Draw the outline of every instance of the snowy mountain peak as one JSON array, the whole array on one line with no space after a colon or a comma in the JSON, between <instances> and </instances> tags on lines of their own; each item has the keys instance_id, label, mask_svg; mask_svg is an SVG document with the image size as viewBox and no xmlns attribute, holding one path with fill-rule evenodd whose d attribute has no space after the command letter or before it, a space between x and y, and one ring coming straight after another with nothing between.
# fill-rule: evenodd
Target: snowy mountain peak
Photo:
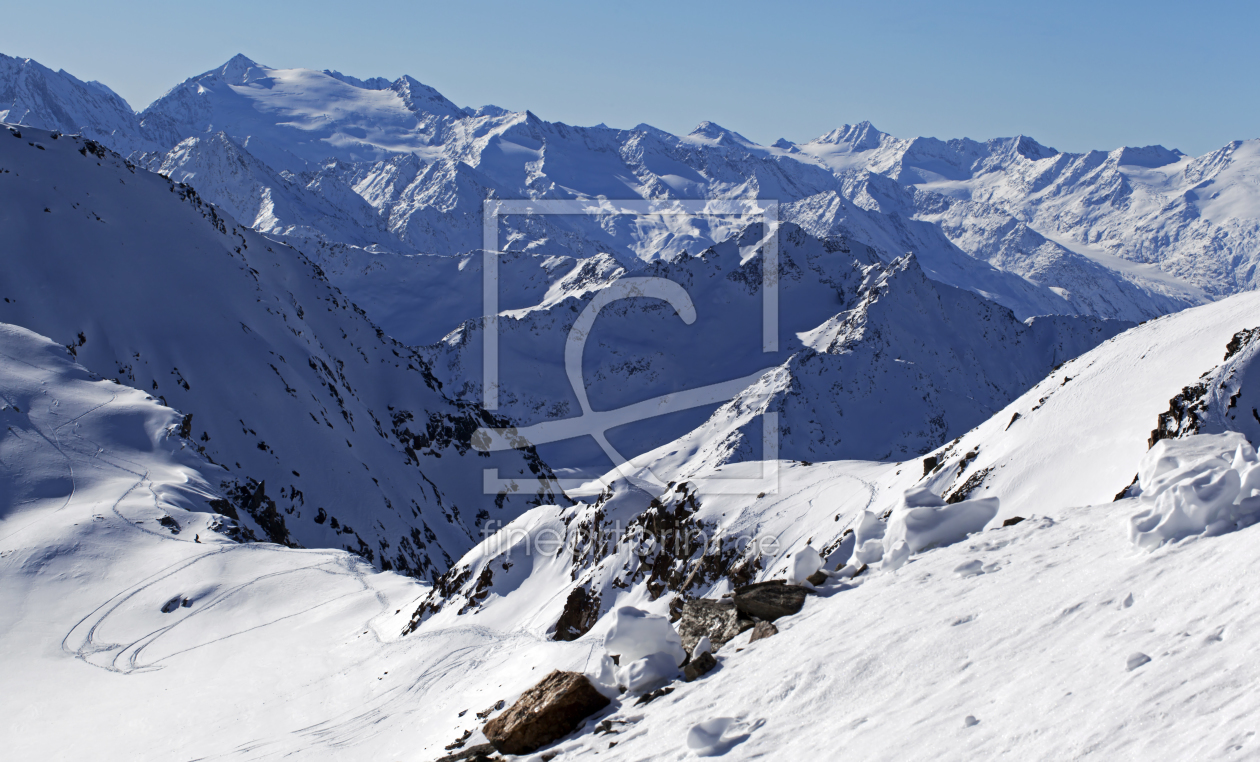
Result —
<instances>
[{"instance_id":1,"label":"snowy mountain peak","mask_svg":"<svg viewBox=\"0 0 1260 762\"><path fill-rule=\"evenodd\" d=\"M756 144L738 133L727 129L710 121L703 121L686 137L690 139L698 139L718 145L729 145L738 144L746 146L752 146Z\"/></svg>"},{"instance_id":2,"label":"snowy mountain peak","mask_svg":"<svg viewBox=\"0 0 1260 762\"><path fill-rule=\"evenodd\" d=\"M488 117L495 118L505 116L514 113L509 110L492 104L488 104L475 109L465 106L462 110L464 114L473 117Z\"/></svg>"},{"instance_id":3,"label":"snowy mountain peak","mask_svg":"<svg viewBox=\"0 0 1260 762\"><path fill-rule=\"evenodd\" d=\"M80 133L125 152L136 150L158 150L160 146L143 133L136 114L123 98L99 83L86 83L64 71L54 71L32 59L14 58L0 54L0 122L27 125L69 134Z\"/></svg>"},{"instance_id":4,"label":"snowy mountain peak","mask_svg":"<svg viewBox=\"0 0 1260 762\"><path fill-rule=\"evenodd\" d=\"M1174 149L1168 149L1160 145L1153 145L1142 147L1124 147L1112 152L1110 157L1114 159L1116 164L1122 166L1132 166L1150 169L1160 168L1180 161L1186 156L1181 151Z\"/></svg>"},{"instance_id":5,"label":"snowy mountain peak","mask_svg":"<svg viewBox=\"0 0 1260 762\"><path fill-rule=\"evenodd\" d=\"M1056 149L1042 145L1032 138L1022 135L1010 139L1010 144L1014 151L1027 158L1034 161L1052 157L1059 153Z\"/></svg>"},{"instance_id":6,"label":"snowy mountain peak","mask_svg":"<svg viewBox=\"0 0 1260 762\"><path fill-rule=\"evenodd\" d=\"M408 75L404 75L391 85L390 89L399 94L407 108L413 112L458 118L464 115L464 110L452 102L435 89L418 81Z\"/></svg>"},{"instance_id":7,"label":"snowy mountain peak","mask_svg":"<svg viewBox=\"0 0 1260 762\"><path fill-rule=\"evenodd\" d=\"M242 54L238 53L230 59L221 67L205 74L216 74L230 84L246 84L251 81L266 77L265 71L268 67L262 66Z\"/></svg>"},{"instance_id":8,"label":"snowy mountain peak","mask_svg":"<svg viewBox=\"0 0 1260 762\"><path fill-rule=\"evenodd\" d=\"M877 129L869 121L865 120L853 125L844 125L809 142L816 144L826 144L847 145L851 151L863 151L877 149L884 139L892 137Z\"/></svg>"}]
</instances>

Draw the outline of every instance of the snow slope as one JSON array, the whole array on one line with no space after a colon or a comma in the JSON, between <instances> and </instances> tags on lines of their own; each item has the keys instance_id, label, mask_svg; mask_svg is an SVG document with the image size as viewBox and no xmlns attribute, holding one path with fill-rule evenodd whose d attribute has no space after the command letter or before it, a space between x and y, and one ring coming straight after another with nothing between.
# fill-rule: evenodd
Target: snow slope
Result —
<instances>
[{"instance_id":1,"label":"snow slope","mask_svg":"<svg viewBox=\"0 0 1260 762\"><path fill-rule=\"evenodd\" d=\"M481 480L482 466L498 467L506 474L547 475L546 467L531 453L510 453L501 461L471 452L468 440L476 427L498 419L446 397L421 358L383 334L300 253L243 227L205 203L189 188L136 168L92 142L31 129L0 131L0 226L6 240L6 265L0 273L0 319L56 337L98 374L142 387L188 415L190 433L208 458L223 467L213 477L232 502L223 510L237 514L258 537L294 545L351 549L377 564L423 575L436 574L480 539L479 525L492 515L516 516L530 502L561 500L554 488L535 495L484 495Z\"/></svg>"},{"instance_id":2,"label":"snow slope","mask_svg":"<svg viewBox=\"0 0 1260 762\"><path fill-rule=\"evenodd\" d=\"M0 725L7 759L260 759L294 753L313 758L432 758L453 739L460 709L487 707L507 692L523 691L537 672L519 661L582 667L587 648L467 629L399 641L392 613L425 591L414 579L377 571L361 557L339 550L296 550L265 543L234 543L232 521L214 512L216 469L178 434L182 416L140 391L102 378L75 363L64 346L15 326L0 324L0 605L0 665L6 686L0 694ZM469 672L499 675L492 686L466 680Z\"/></svg>"}]
</instances>

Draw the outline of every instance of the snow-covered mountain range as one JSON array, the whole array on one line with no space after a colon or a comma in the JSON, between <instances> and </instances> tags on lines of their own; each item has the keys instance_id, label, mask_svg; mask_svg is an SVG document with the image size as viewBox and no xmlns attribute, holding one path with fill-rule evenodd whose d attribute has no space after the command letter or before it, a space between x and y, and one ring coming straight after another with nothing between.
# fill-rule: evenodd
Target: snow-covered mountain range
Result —
<instances>
[{"instance_id":1,"label":"snow-covered mountain range","mask_svg":"<svg viewBox=\"0 0 1260 762\"><path fill-rule=\"evenodd\" d=\"M574 127L491 106L461 108L421 82L265 67L242 56L182 83L138 114L104 85L0 55L0 672L0 733L14 758L205 759L734 759L899 759L1226 758L1255 756L1252 677L1257 611L1244 586L1260 511L1260 304L1255 273L1260 197L1256 140L1195 159L1158 146L1066 155L1022 137L981 141L892 138L863 122L801 144L760 145L709 122L683 137L652 128ZM550 672L562 669L596 701L555 729ZM485 225L486 201L572 202L566 214L512 213ZM495 405L483 406L487 342L497 343ZM537 743L506 742L503 727L523 722Z\"/></svg>"},{"instance_id":2,"label":"snow-covered mountain range","mask_svg":"<svg viewBox=\"0 0 1260 762\"><path fill-rule=\"evenodd\" d=\"M658 298L625 299L604 310L588 334L582 358L584 388L594 410L624 410L640 401L764 373L759 381L731 398L728 408L740 423L709 421L692 438L722 449L727 459L748 460L760 451L760 417L768 410L778 411L781 420L780 457L810 460L852 458L887 460L926 452L987 418L1055 367L1133 324L1078 316L1039 317L1022 324L1008 309L970 293L929 279L913 254L885 263L872 247L841 238L815 239L790 222L780 225L775 247L766 247L761 224L696 255L625 271L607 257L588 260L599 275L583 270L557 281L536 307L504 311L498 322L499 409L522 427L574 417L580 403L565 379L566 342L587 306L630 279L649 277L682 284L697 314L688 326ZM471 403L482 399L483 323L470 320L425 353L438 380L457 398ZM716 404L691 413L624 423L608 435L625 457L640 455L679 438L700 424ZM777 273L779 351L761 351L762 270L768 249L774 251ZM553 465L604 472L615 465L586 442L583 450L540 448ZM676 474L680 465L667 458L664 470Z\"/></svg>"},{"instance_id":3,"label":"snow-covered mountain range","mask_svg":"<svg viewBox=\"0 0 1260 762\"><path fill-rule=\"evenodd\" d=\"M186 80L139 114L125 114L112 95L29 61L7 59L6 119L51 129L80 130L151 168L196 185L202 194L256 228L327 244L380 248L371 261L387 269L407 269L409 261L390 254L459 254L481 247L480 205L487 196L506 198L700 199L734 197L773 199L783 205L783 216L817 235L842 234L875 247L887 261L913 251L932 278L989 295L1021 316L1058 313L1140 320L1254 286L1255 180L1250 143L1240 143L1196 160L1159 147L1064 155L1024 137L980 142L896 139L863 124L839 129L808 143L761 146L710 122L679 138L646 125L627 130L573 127L494 107L461 108L412 78L362 81L333 72L267 68L238 55L220 68ZM512 247L585 256L604 250L622 259L672 257L720 242L741 225L708 220L595 219L505 221L504 235Z\"/></svg>"}]
</instances>

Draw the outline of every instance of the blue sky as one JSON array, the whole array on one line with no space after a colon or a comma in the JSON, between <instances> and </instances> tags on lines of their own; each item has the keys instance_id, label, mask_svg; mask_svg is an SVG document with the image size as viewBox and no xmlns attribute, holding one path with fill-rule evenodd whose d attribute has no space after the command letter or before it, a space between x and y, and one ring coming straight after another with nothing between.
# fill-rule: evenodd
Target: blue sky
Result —
<instances>
[{"instance_id":1,"label":"blue sky","mask_svg":"<svg viewBox=\"0 0 1260 762\"><path fill-rule=\"evenodd\" d=\"M679 134L708 119L765 144L782 136L801 143L844 123L866 120L895 135L981 138L1025 134L1065 151L1158 143L1197 155L1236 139L1260 137L1260 2L1070 1L1052 3L887 1L778 3L702 0L603 2L271 2L142 0L128 3L60 0L56 3L19 3L0 11L0 51L104 82L140 109L173 85L242 53L267 66L336 69L359 77L413 75L461 105L497 105L572 124L630 127L643 121Z\"/></svg>"}]
</instances>

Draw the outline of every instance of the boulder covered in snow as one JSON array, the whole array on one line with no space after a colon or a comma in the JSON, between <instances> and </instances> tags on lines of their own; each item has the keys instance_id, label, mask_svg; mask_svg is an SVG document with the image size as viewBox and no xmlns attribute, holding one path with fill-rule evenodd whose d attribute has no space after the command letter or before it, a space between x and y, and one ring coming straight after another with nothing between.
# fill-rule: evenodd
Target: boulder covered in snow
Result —
<instances>
[{"instance_id":1,"label":"boulder covered in snow","mask_svg":"<svg viewBox=\"0 0 1260 762\"><path fill-rule=\"evenodd\" d=\"M949 503L926 488L907 490L900 504L890 516L883 537L884 562L887 566L891 560L896 567L910 555L932 547L945 546L965 539L969 534L981 531L998 514L999 498L975 499Z\"/></svg>"},{"instance_id":2,"label":"boulder covered in snow","mask_svg":"<svg viewBox=\"0 0 1260 762\"><path fill-rule=\"evenodd\" d=\"M633 607L625 606L615 612L613 625L605 636L604 648L609 654L619 656L619 664L624 665L656 653L667 653L673 658L676 666L681 664L686 658L681 638L667 618L651 614Z\"/></svg>"},{"instance_id":3,"label":"boulder covered in snow","mask_svg":"<svg viewBox=\"0 0 1260 762\"><path fill-rule=\"evenodd\" d=\"M802 585L823 568L824 562L819 552L810 545L806 545L793 556L791 582L796 585Z\"/></svg>"},{"instance_id":4,"label":"boulder covered in snow","mask_svg":"<svg viewBox=\"0 0 1260 762\"><path fill-rule=\"evenodd\" d=\"M1244 528L1260 521L1260 494L1254 495L1260 488L1260 461L1255 450L1241 433L1229 432L1215 435L1204 434L1158 441L1141 461L1139 468L1140 503L1143 508L1129 519L1129 537L1141 549L1152 550L1164 544L1195 536L1212 536Z\"/></svg>"},{"instance_id":5,"label":"boulder covered in snow","mask_svg":"<svg viewBox=\"0 0 1260 762\"><path fill-rule=\"evenodd\" d=\"M509 754L527 754L564 737L575 730L583 719L608 706L611 702L594 688L586 677L579 673L556 670L523 694L508 710L485 725L483 733L496 750Z\"/></svg>"},{"instance_id":6,"label":"boulder covered in snow","mask_svg":"<svg viewBox=\"0 0 1260 762\"><path fill-rule=\"evenodd\" d=\"M642 693L657 688L678 676L679 668L687 657L679 634L665 617L650 614L637 608L627 606L616 610L614 622L605 637L605 651L618 657L617 682L629 693Z\"/></svg>"}]
</instances>

